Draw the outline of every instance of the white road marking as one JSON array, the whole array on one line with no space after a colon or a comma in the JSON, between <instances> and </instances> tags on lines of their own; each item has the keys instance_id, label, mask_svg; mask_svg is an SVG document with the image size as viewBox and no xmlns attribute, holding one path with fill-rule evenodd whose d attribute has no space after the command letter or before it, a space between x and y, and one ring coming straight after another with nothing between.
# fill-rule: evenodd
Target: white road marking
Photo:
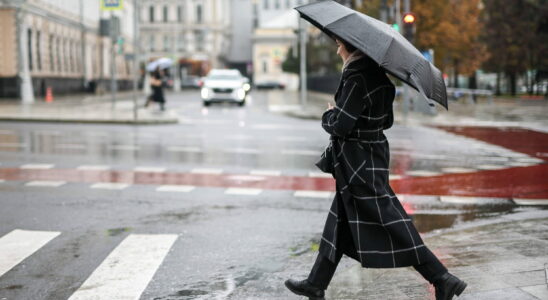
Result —
<instances>
[{"instance_id":1,"label":"white road marking","mask_svg":"<svg viewBox=\"0 0 548 300\"><path fill-rule=\"evenodd\" d=\"M261 151L257 149L247 148L228 148L230 149L226 149L223 151L229 153L248 154L260 154L261 152Z\"/></svg>"},{"instance_id":2,"label":"white road marking","mask_svg":"<svg viewBox=\"0 0 548 300\"><path fill-rule=\"evenodd\" d=\"M518 167L524 167L536 165L536 163L517 162L510 162L506 164L507 166Z\"/></svg>"},{"instance_id":3,"label":"white road marking","mask_svg":"<svg viewBox=\"0 0 548 300\"><path fill-rule=\"evenodd\" d=\"M318 172L309 172L308 175L309 177L318 178L333 178L332 174L328 173Z\"/></svg>"},{"instance_id":4,"label":"white road marking","mask_svg":"<svg viewBox=\"0 0 548 300\"><path fill-rule=\"evenodd\" d=\"M297 136L280 136L282 137L278 137L277 140L282 141L296 142L299 141L308 141L309 139L309 138Z\"/></svg>"},{"instance_id":5,"label":"white road marking","mask_svg":"<svg viewBox=\"0 0 548 300\"><path fill-rule=\"evenodd\" d=\"M229 188L225 190L225 194L234 195L259 195L262 191L261 189L245 188Z\"/></svg>"},{"instance_id":6,"label":"white road marking","mask_svg":"<svg viewBox=\"0 0 548 300\"><path fill-rule=\"evenodd\" d=\"M481 170L496 170L508 168L506 166L502 165L478 165L477 168Z\"/></svg>"},{"instance_id":7,"label":"white road marking","mask_svg":"<svg viewBox=\"0 0 548 300\"><path fill-rule=\"evenodd\" d=\"M223 171L222 169L208 168L197 168L193 169L189 172L196 174L211 174L218 175L223 173Z\"/></svg>"},{"instance_id":8,"label":"white road marking","mask_svg":"<svg viewBox=\"0 0 548 300\"><path fill-rule=\"evenodd\" d=\"M408 171L404 174L411 176L433 176L440 175L440 173L431 171L421 170L414 170L412 171Z\"/></svg>"},{"instance_id":9,"label":"white road marking","mask_svg":"<svg viewBox=\"0 0 548 300\"><path fill-rule=\"evenodd\" d=\"M94 189L98 189L117 190L122 190L128 187L129 185L130 184L120 183L96 183L92 185L91 184L90 188Z\"/></svg>"},{"instance_id":10,"label":"white road marking","mask_svg":"<svg viewBox=\"0 0 548 300\"><path fill-rule=\"evenodd\" d=\"M281 153L285 155L300 155L313 156L317 156L319 157L321 153L321 151L309 150L305 150L289 149L286 149L281 151Z\"/></svg>"},{"instance_id":11,"label":"white road marking","mask_svg":"<svg viewBox=\"0 0 548 300\"><path fill-rule=\"evenodd\" d=\"M189 192L195 189L195 186L179 185L163 185L156 188L156 191L161 192Z\"/></svg>"},{"instance_id":12,"label":"white road marking","mask_svg":"<svg viewBox=\"0 0 548 300\"><path fill-rule=\"evenodd\" d=\"M22 169L52 169L54 166L54 164L26 164L19 167Z\"/></svg>"},{"instance_id":13,"label":"white road marking","mask_svg":"<svg viewBox=\"0 0 548 300\"><path fill-rule=\"evenodd\" d=\"M532 199L516 198L512 198L513 202L519 205L548 205L548 199Z\"/></svg>"},{"instance_id":14,"label":"white road marking","mask_svg":"<svg viewBox=\"0 0 548 300\"><path fill-rule=\"evenodd\" d=\"M299 191L295 191L294 196L295 197L315 198L330 198L332 195L332 193L327 191L312 191L303 190Z\"/></svg>"},{"instance_id":15,"label":"white road marking","mask_svg":"<svg viewBox=\"0 0 548 300\"><path fill-rule=\"evenodd\" d=\"M131 145L111 145L110 144L109 149L113 150L122 151L137 151L141 148L139 146Z\"/></svg>"},{"instance_id":16,"label":"white road marking","mask_svg":"<svg viewBox=\"0 0 548 300\"><path fill-rule=\"evenodd\" d=\"M169 234L146 235L144 234L131 234L116 247L87 279L82 285L68 300L114 299L138 299L162 262L177 238L177 235Z\"/></svg>"},{"instance_id":17,"label":"white road marking","mask_svg":"<svg viewBox=\"0 0 548 300\"><path fill-rule=\"evenodd\" d=\"M166 171L166 168L164 167L152 167L142 166L138 166L134 168L135 173L136 172L145 172L158 173L162 173Z\"/></svg>"},{"instance_id":18,"label":"white road marking","mask_svg":"<svg viewBox=\"0 0 548 300\"><path fill-rule=\"evenodd\" d=\"M451 167L446 167L448 168L441 168L442 172L447 173L466 173L475 172L478 170L469 168Z\"/></svg>"},{"instance_id":19,"label":"white road marking","mask_svg":"<svg viewBox=\"0 0 548 300\"><path fill-rule=\"evenodd\" d=\"M54 238L60 234L60 232L46 231L32 231L16 229L1 237L0 238L0 276L7 272L26 258L31 255Z\"/></svg>"},{"instance_id":20,"label":"white road marking","mask_svg":"<svg viewBox=\"0 0 548 300\"><path fill-rule=\"evenodd\" d=\"M233 140L247 140L252 139L255 137L248 135L228 135L223 137L224 139Z\"/></svg>"},{"instance_id":21,"label":"white road marking","mask_svg":"<svg viewBox=\"0 0 548 300\"><path fill-rule=\"evenodd\" d=\"M402 178L403 178L403 176L394 174L394 175L389 174L389 180L398 180Z\"/></svg>"},{"instance_id":22,"label":"white road marking","mask_svg":"<svg viewBox=\"0 0 548 300\"><path fill-rule=\"evenodd\" d=\"M67 183L64 181L31 181L24 184L27 186L47 187L58 187Z\"/></svg>"},{"instance_id":23,"label":"white road marking","mask_svg":"<svg viewBox=\"0 0 548 300\"><path fill-rule=\"evenodd\" d=\"M240 181L246 181L248 182L253 181L257 182L258 181L264 181L266 178L262 176L250 175L234 175L226 177L229 180L242 182Z\"/></svg>"},{"instance_id":24,"label":"white road marking","mask_svg":"<svg viewBox=\"0 0 548 300\"><path fill-rule=\"evenodd\" d=\"M17 147L19 148L23 148L27 147L27 145L23 143L0 143L0 147L5 148L13 148Z\"/></svg>"},{"instance_id":25,"label":"white road marking","mask_svg":"<svg viewBox=\"0 0 548 300\"><path fill-rule=\"evenodd\" d=\"M496 161L505 162L509 160L509 158L508 157L494 156L490 156L488 157L479 157L483 160Z\"/></svg>"},{"instance_id":26,"label":"white road marking","mask_svg":"<svg viewBox=\"0 0 548 300\"><path fill-rule=\"evenodd\" d=\"M198 147L182 146L171 146L166 148L166 150L170 152L186 152L199 153L204 151L202 149Z\"/></svg>"},{"instance_id":27,"label":"white road marking","mask_svg":"<svg viewBox=\"0 0 548 300\"><path fill-rule=\"evenodd\" d=\"M103 171L108 170L112 167L105 165L82 165L77 167L77 170L95 171Z\"/></svg>"},{"instance_id":28,"label":"white road marking","mask_svg":"<svg viewBox=\"0 0 548 300\"><path fill-rule=\"evenodd\" d=\"M478 204L499 203L511 203L510 199L505 198L485 197L479 197L459 196L440 196L440 201L443 202L447 203L470 204Z\"/></svg>"},{"instance_id":29,"label":"white road marking","mask_svg":"<svg viewBox=\"0 0 548 300\"><path fill-rule=\"evenodd\" d=\"M543 163L544 161L540 159L531 157L519 157L521 158L516 158L517 161L527 163L533 163L537 164L539 163Z\"/></svg>"},{"instance_id":30,"label":"white road marking","mask_svg":"<svg viewBox=\"0 0 548 300\"><path fill-rule=\"evenodd\" d=\"M252 170L248 173L251 175L264 176L280 176L282 172L278 170Z\"/></svg>"},{"instance_id":31,"label":"white road marking","mask_svg":"<svg viewBox=\"0 0 548 300\"><path fill-rule=\"evenodd\" d=\"M74 149L81 150L86 148L86 146L81 144L58 144L54 146L56 147L54 148L61 149Z\"/></svg>"}]
</instances>

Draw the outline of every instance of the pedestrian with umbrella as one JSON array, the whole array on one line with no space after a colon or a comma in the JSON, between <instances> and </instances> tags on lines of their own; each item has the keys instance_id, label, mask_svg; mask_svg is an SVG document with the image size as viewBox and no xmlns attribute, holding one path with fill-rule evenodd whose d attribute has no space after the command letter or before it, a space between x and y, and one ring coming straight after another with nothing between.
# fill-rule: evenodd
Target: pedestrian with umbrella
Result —
<instances>
[{"instance_id":1,"label":"pedestrian with umbrella","mask_svg":"<svg viewBox=\"0 0 548 300\"><path fill-rule=\"evenodd\" d=\"M147 64L146 68L150 73L150 85L152 92L152 94L148 96L145 104L145 108L149 106L150 102L155 102L159 103L161 112L165 110L165 100L163 88L164 84L164 77L166 73L166 69L172 65L173 61L168 58L161 58L151 62Z\"/></svg>"},{"instance_id":2,"label":"pedestrian with umbrella","mask_svg":"<svg viewBox=\"0 0 548 300\"><path fill-rule=\"evenodd\" d=\"M448 272L446 268L425 245L414 225L389 185L389 144L383 132L394 124L392 106L396 89L386 74L392 74L419 91L428 101L433 100L447 108L446 90L440 71L423 58L419 51L387 24L352 10L333 1L322 1L295 8L303 17L335 39L338 46L337 53L344 61L341 79L335 95L335 107L329 105L322 118L322 128L331 135L330 143L317 165L323 171L332 174L336 181L336 194L327 217L323 232L318 256L307 279L301 281L290 279L284 283L293 293L315 299L324 299L324 294L335 272L337 265L344 254L358 261L365 268L391 268L412 266L427 280L435 286L436 300L447 300L461 294L467 284Z\"/></svg>"}]
</instances>

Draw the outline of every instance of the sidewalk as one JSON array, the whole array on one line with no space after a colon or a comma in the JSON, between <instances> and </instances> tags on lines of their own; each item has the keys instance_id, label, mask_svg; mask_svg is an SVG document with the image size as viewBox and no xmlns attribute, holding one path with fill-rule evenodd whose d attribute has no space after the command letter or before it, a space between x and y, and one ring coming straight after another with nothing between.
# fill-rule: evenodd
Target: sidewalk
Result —
<instances>
[{"instance_id":1,"label":"sidewalk","mask_svg":"<svg viewBox=\"0 0 548 300\"><path fill-rule=\"evenodd\" d=\"M0 121L47 122L88 123L138 124L158 124L177 123L178 119L177 112L168 110L162 113L156 109L146 109L141 106L145 95L138 94L138 102L140 106L137 112L137 118L135 121L134 116L132 94L127 92L118 93L118 97L114 105L111 100L110 95L106 94L101 96L77 95L60 98L51 103L47 103L37 99L35 103L31 104L22 104L16 100L0 101Z\"/></svg>"},{"instance_id":2,"label":"sidewalk","mask_svg":"<svg viewBox=\"0 0 548 300\"><path fill-rule=\"evenodd\" d=\"M480 98L477 103L473 104L464 99L456 101L449 101L449 111L436 104L436 113L432 115L423 113L419 111L411 111L405 116L403 112L402 100L398 98L394 101L395 122L402 124L447 125L503 126L521 126L545 132L548 131L548 101L543 99L537 100L495 98L492 104L485 99ZM272 103L286 106L286 110L280 109L287 115L300 118L311 119L320 119L327 106L328 101L333 102L333 95L309 91L306 104L303 109L299 103L299 93L287 91L272 94ZM418 98L418 106L422 106L422 100Z\"/></svg>"},{"instance_id":3,"label":"sidewalk","mask_svg":"<svg viewBox=\"0 0 548 300\"><path fill-rule=\"evenodd\" d=\"M425 242L448 268L453 273L468 283L466 290L458 299L481 300L496 299L529 300L548 299L548 287L545 267L548 262L548 211L529 212L526 211L498 218L491 221L487 220L465 224L459 227L426 235ZM420 275L410 268L390 269L364 269L349 259L344 259L346 269L341 265L327 293L327 299L434 299L434 291Z\"/></svg>"}]
</instances>

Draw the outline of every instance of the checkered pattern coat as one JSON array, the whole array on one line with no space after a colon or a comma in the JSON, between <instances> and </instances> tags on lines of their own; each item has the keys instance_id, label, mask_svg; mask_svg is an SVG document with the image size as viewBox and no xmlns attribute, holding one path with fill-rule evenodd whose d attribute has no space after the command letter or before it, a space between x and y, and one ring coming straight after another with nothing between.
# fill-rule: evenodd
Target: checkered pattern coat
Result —
<instances>
[{"instance_id":1,"label":"checkered pattern coat","mask_svg":"<svg viewBox=\"0 0 548 300\"><path fill-rule=\"evenodd\" d=\"M331 136L331 143L317 164L324 172L332 173L336 180L337 192L326 221L320 245L320 252L334 262L338 250L360 261L363 267L382 268L400 267L421 264L426 256L426 247L413 224L389 185L389 144L382 131L391 127L393 122L392 106L395 93L395 88L382 69L368 58L364 57L349 64L343 72L340 84L335 96L336 106L331 110L325 112L322 119L322 126Z\"/></svg>"}]
</instances>

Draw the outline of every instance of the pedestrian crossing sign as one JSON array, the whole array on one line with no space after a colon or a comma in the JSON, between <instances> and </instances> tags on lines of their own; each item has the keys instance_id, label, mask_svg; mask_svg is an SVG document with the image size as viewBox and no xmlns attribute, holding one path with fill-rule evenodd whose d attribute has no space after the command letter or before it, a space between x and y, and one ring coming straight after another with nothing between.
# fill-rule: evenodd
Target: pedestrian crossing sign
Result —
<instances>
[{"instance_id":1,"label":"pedestrian crossing sign","mask_svg":"<svg viewBox=\"0 0 548 300\"><path fill-rule=\"evenodd\" d=\"M123 8L123 0L101 0L101 10L105 11L120 10Z\"/></svg>"}]
</instances>

